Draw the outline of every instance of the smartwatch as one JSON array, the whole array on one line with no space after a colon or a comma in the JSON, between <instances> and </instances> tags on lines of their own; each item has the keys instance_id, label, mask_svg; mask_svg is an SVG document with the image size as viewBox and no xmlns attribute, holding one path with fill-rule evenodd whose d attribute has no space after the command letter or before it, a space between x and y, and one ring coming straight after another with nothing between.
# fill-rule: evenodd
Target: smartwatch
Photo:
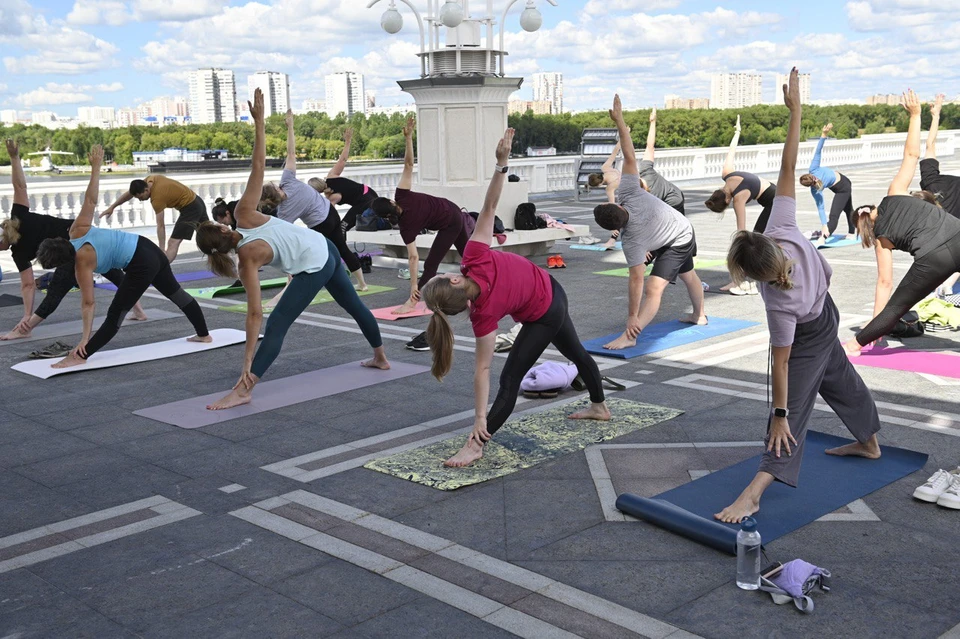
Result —
<instances>
[{"instance_id":1,"label":"smartwatch","mask_svg":"<svg viewBox=\"0 0 960 639\"><path fill-rule=\"evenodd\" d=\"M786 418L789 413L788 409L784 408L774 408L773 413L775 417L782 418Z\"/></svg>"},{"instance_id":2,"label":"smartwatch","mask_svg":"<svg viewBox=\"0 0 960 639\"><path fill-rule=\"evenodd\" d=\"M508 172L508 166L504 166L496 165L495 170L497 173L501 173L504 174Z\"/></svg>"}]
</instances>

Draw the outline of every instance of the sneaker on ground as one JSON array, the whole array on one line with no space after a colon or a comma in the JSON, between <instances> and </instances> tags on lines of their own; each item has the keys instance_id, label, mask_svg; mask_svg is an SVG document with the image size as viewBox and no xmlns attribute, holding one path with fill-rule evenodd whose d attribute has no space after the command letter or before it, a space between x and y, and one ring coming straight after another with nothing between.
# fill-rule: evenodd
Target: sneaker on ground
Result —
<instances>
[{"instance_id":1,"label":"sneaker on ground","mask_svg":"<svg viewBox=\"0 0 960 639\"><path fill-rule=\"evenodd\" d=\"M940 506L952 509L960 510L960 468L950 474L952 481L948 487L939 497L936 503Z\"/></svg>"},{"instance_id":2,"label":"sneaker on ground","mask_svg":"<svg viewBox=\"0 0 960 639\"><path fill-rule=\"evenodd\" d=\"M740 285L732 287L728 290L730 294L736 296L744 296L750 294L749 290L750 282L742 282Z\"/></svg>"},{"instance_id":3,"label":"sneaker on ground","mask_svg":"<svg viewBox=\"0 0 960 639\"><path fill-rule=\"evenodd\" d=\"M408 280L410 279L410 271L409 269L401 268L398 273L398 278Z\"/></svg>"},{"instance_id":4,"label":"sneaker on ground","mask_svg":"<svg viewBox=\"0 0 960 639\"><path fill-rule=\"evenodd\" d=\"M426 332L423 332L418 335L412 340L406 344L406 348L415 351L426 351L430 349L426 339Z\"/></svg>"},{"instance_id":5,"label":"sneaker on ground","mask_svg":"<svg viewBox=\"0 0 960 639\"><path fill-rule=\"evenodd\" d=\"M939 469L922 485L915 490L913 494L914 498L931 503L937 502L940 497L950 486L954 478L958 476L944 470Z\"/></svg>"}]
</instances>

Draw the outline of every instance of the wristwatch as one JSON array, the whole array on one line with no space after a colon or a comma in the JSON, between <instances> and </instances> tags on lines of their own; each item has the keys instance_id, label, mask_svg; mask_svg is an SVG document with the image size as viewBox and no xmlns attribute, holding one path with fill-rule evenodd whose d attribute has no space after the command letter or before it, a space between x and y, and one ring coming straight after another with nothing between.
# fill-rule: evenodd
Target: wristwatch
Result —
<instances>
[{"instance_id":1,"label":"wristwatch","mask_svg":"<svg viewBox=\"0 0 960 639\"><path fill-rule=\"evenodd\" d=\"M774 408L773 413L775 417L782 418L786 418L789 413L788 409L784 408Z\"/></svg>"},{"instance_id":2,"label":"wristwatch","mask_svg":"<svg viewBox=\"0 0 960 639\"><path fill-rule=\"evenodd\" d=\"M504 166L496 165L495 170L497 173L501 173L504 174L508 172L508 166Z\"/></svg>"}]
</instances>

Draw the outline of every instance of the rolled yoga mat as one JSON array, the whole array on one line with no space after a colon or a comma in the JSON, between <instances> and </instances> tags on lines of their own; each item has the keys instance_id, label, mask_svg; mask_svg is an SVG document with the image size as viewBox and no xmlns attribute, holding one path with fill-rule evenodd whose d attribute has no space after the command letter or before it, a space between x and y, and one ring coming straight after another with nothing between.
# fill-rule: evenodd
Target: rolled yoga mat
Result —
<instances>
[{"instance_id":1,"label":"rolled yoga mat","mask_svg":"<svg viewBox=\"0 0 960 639\"><path fill-rule=\"evenodd\" d=\"M944 353L915 351L904 348L873 348L863 351L859 357L849 357L850 361L855 365L927 374L944 377L960 378L960 355L952 355Z\"/></svg>"},{"instance_id":2,"label":"rolled yoga mat","mask_svg":"<svg viewBox=\"0 0 960 639\"><path fill-rule=\"evenodd\" d=\"M215 278L220 277L209 271L202 271L198 272L188 272L175 274L176 280L181 283ZM100 289L116 291L117 287L112 283L108 281L96 284L95 287Z\"/></svg>"},{"instance_id":3,"label":"rolled yoga mat","mask_svg":"<svg viewBox=\"0 0 960 639\"><path fill-rule=\"evenodd\" d=\"M241 286L220 286L216 287L196 288L186 289L187 293L196 298L207 299L211 299L222 296L228 295L245 293L245 289ZM287 284L287 277L264 280L260 282L261 290L273 288L281 288Z\"/></svg>"},{"instance_id":4,"label":"rolled yoga mat","mask_svg":"<svg viewBox=\"0 0 960 639\"><path fill-rule=\"evenodd\" d=\"M582 342L588 353L615 358L628 359L722 335L758 325L756 322L710 316L708 325L700 326L684 323L676 320L649 325L641 334L634 347L620 350L605 349L604 345L618 338L622 332Z\"/></svg>"},{"instance_id":5,"label":"rolled yoga mat","mask_svg":"<svg viewBox=\"0 0 960 639\"><path fill-rule=\"evenodd\" d=\"M697 542L725 553L736 555L736 544L737 530L714 520L701 517L662 499L651 499L625 493L617 497L616 508L620 511Z\"/></svg>"},{"instance_id":6,"label":"rolled yoga mat","mask_svg":"<svg viewBox=\"0 0 960 639\"><path fill-rule=\"evenodd\" d=\"M797 489L775 481L766 491L760 503L760 511L754 515L764 544L775 540L921 469L927 461L926 454L895 447L882 446L882 457L875 460L827 455L824 450L846 444L852 440L814 431L807 431L802 471ZM762 454L655 496L654 500L666 501L685 512L677 514L658 507L649 517L665 517L665 528L715 548L712 542L722 539L718 532L687 516L694 516L714 523L713 515L732 503L757 473ZM646 504L633 499L623 500L623 512L646 520ZM736 533L737 525L715 523ZM687 535L691 526L694 532Z\"/></svg>"},{"instance_id":7,"label":"rolled yoga mat","mask_svg":"<svg viewBox=\"0 0 960 639\"><path fill-rule=\"evenodd\" d=\"M55 338L82 334L83 328L82 320L75 320L67 322L49 323L45 322L33 329L30 337L7 341L0 341L0 347L8 345L22 344L40 340L46 340ZM169 319L177 317L183 317L183 313L150 308L145 310L148 316L148 320L138 321L126 318L121 326L130 326L144 324L155 321ZM96 317L93 321L93 326L98 327L105 321L106 317Z\"/></svg>"}]
</instances>

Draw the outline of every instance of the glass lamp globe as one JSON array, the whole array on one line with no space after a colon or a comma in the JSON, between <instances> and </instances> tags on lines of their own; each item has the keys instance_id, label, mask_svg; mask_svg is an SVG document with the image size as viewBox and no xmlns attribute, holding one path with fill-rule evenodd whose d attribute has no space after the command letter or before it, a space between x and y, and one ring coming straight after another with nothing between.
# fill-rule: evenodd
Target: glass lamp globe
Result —
<instances>
[{"instance_id":1,"label":"glass lamp globe","mask_svg":"<svg viewBox=\"0 0 960 639\"><path fill-rule=\"evenodd\" d=\"M542 15L538 9L532 3L528 3L521 15L520 18L520 24L523 29L528 32L534 32L538 30L542 24Z\"/></svg>"},{"instance_id":2,"label":"glass lamp globe","mask_svg":"<svg viewBox=\"0 0 960 639\"><path fill-rule=\"evenodd\" d=\"M454 0L447 0L440 10L439 15L440 21L446 26L450 28L455 28L459 26L463 20L464 14L462 6Z\"/></svg>"},{"instance_id":3,"label":"glass lamp globe","mask_svg":"<svg viewBox=\"0 0 960 639\"><path fill-rule=\"evenodd\" d=\"M399 32L403 25L403 19L401 14L395 7L391 7L382 14L381 21L381 26L388 34L395 34Z\"/></svg>"}]
</instances>

